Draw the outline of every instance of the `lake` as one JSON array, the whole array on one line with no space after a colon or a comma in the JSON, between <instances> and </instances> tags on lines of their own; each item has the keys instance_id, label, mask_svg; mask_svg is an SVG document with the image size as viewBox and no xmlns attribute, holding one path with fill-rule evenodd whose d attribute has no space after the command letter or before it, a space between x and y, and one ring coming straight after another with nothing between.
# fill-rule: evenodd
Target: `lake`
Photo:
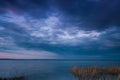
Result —
<instances>
[{"instance_id":1,"label":"lake","mask_svg":"<svg viewBox=\"0 0 120 80\"><path fill-rule=\"evenodd\" d=\"M72 74L71 75L70 69L74 66L79 66L83 67L88 66L120 66L120 61L108 60L110 61L106 60L87 60L89 61L85 60L0 60L0 78L7 78L20 77L24 77L24 79L29 80L76 80Z\"/></svg>"}]
</instances>

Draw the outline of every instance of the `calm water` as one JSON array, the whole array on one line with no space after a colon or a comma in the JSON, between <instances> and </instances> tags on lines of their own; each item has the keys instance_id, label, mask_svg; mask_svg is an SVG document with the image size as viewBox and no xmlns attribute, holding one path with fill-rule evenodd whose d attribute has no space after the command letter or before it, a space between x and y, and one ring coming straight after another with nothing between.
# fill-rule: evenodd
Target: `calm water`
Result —
<instances>
[{"instance_id":1,"label":"calm water","mask_svg":"<svg viewBox=\"0 0 120 80\"><path fill-rule=\"evenodd\" d=\"M70 72L71 67L76 66L84 66L82 67L87 66L114 66L114 65L118 66L120 65L120 61L98 61L92 60L94 61L89 61L73 60L0 60L0 79L1 77L4 78L18 77L22 76L29 80L76 80L72 75Z\"/></svg>"}]
</instances>

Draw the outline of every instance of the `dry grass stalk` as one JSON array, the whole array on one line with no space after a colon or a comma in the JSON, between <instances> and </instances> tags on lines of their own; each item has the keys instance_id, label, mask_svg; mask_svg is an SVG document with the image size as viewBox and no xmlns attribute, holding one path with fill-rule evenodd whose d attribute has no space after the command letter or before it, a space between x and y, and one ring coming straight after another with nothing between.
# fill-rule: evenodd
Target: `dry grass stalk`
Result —
<instances>
[{"instance_id":1,"label":"dry grass stalk","mask_svg":"<svg viewBox=\"0 0 120 80\"><path fill-rule=\"evenodd\" d=\"M82 67L73 67L71 70L72 74L77 78L79 79L84 78L99 78L99 77L104 75L108 76L106 75L113 76L118 76L119 80L120 80L120 67L115 67L117 66L113 67L84 67L86 68Z\"/></svg>"}]
</instances>

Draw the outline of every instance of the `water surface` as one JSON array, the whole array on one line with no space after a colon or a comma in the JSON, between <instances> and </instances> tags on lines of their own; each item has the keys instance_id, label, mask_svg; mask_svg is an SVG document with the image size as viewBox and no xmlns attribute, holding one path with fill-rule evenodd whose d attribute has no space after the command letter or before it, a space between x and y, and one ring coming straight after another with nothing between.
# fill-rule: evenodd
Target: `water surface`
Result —
<instances>
[{"instance_id":1,"label":"water surface","mask_svg":"<svg viewBox=\"0 0 120 80\"><path fill-rule=\"evenodd\" d=\"M25 79L32 80L76 80L72 75L70 72L70 69L74 66L88 67L89 66L118 66L120 65L120 61L111 61L103 60L99 61L93 60L86 61L88 60L0 60L0 78L7 78L20 77L24 77Z\"/></svg>"}]
</instances>

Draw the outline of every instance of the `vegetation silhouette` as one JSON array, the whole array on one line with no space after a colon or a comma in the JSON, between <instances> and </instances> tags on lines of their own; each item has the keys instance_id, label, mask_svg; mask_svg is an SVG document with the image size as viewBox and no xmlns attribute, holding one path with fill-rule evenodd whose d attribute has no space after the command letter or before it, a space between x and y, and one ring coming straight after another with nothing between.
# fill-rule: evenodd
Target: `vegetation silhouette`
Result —
<instances>
[{"instance_id":1,"label":"vegetation silhouette","mask_svg":"<svg viewBox=\"0 0 120 80\"><path fill-rule=\"evenodd\" d=\"M71 69L71 73L79 80L90 80L88 79L93 80L120 80L120 67L114 66L116 67L96 67L98 66L90 67L76 67L78 66L74 67Z\"/></svg>"},{"instance_id":2,"label":"vegetation silhouette","mask_svg":"<svg viewBox=\"0 0 120 80\"><path fill-rule=\"evenodd\" d=\"M26 80L24 76L20 76L22 77L18 77L6 78L0 78L0 80Z\"/></svg>"}]
</instances>

